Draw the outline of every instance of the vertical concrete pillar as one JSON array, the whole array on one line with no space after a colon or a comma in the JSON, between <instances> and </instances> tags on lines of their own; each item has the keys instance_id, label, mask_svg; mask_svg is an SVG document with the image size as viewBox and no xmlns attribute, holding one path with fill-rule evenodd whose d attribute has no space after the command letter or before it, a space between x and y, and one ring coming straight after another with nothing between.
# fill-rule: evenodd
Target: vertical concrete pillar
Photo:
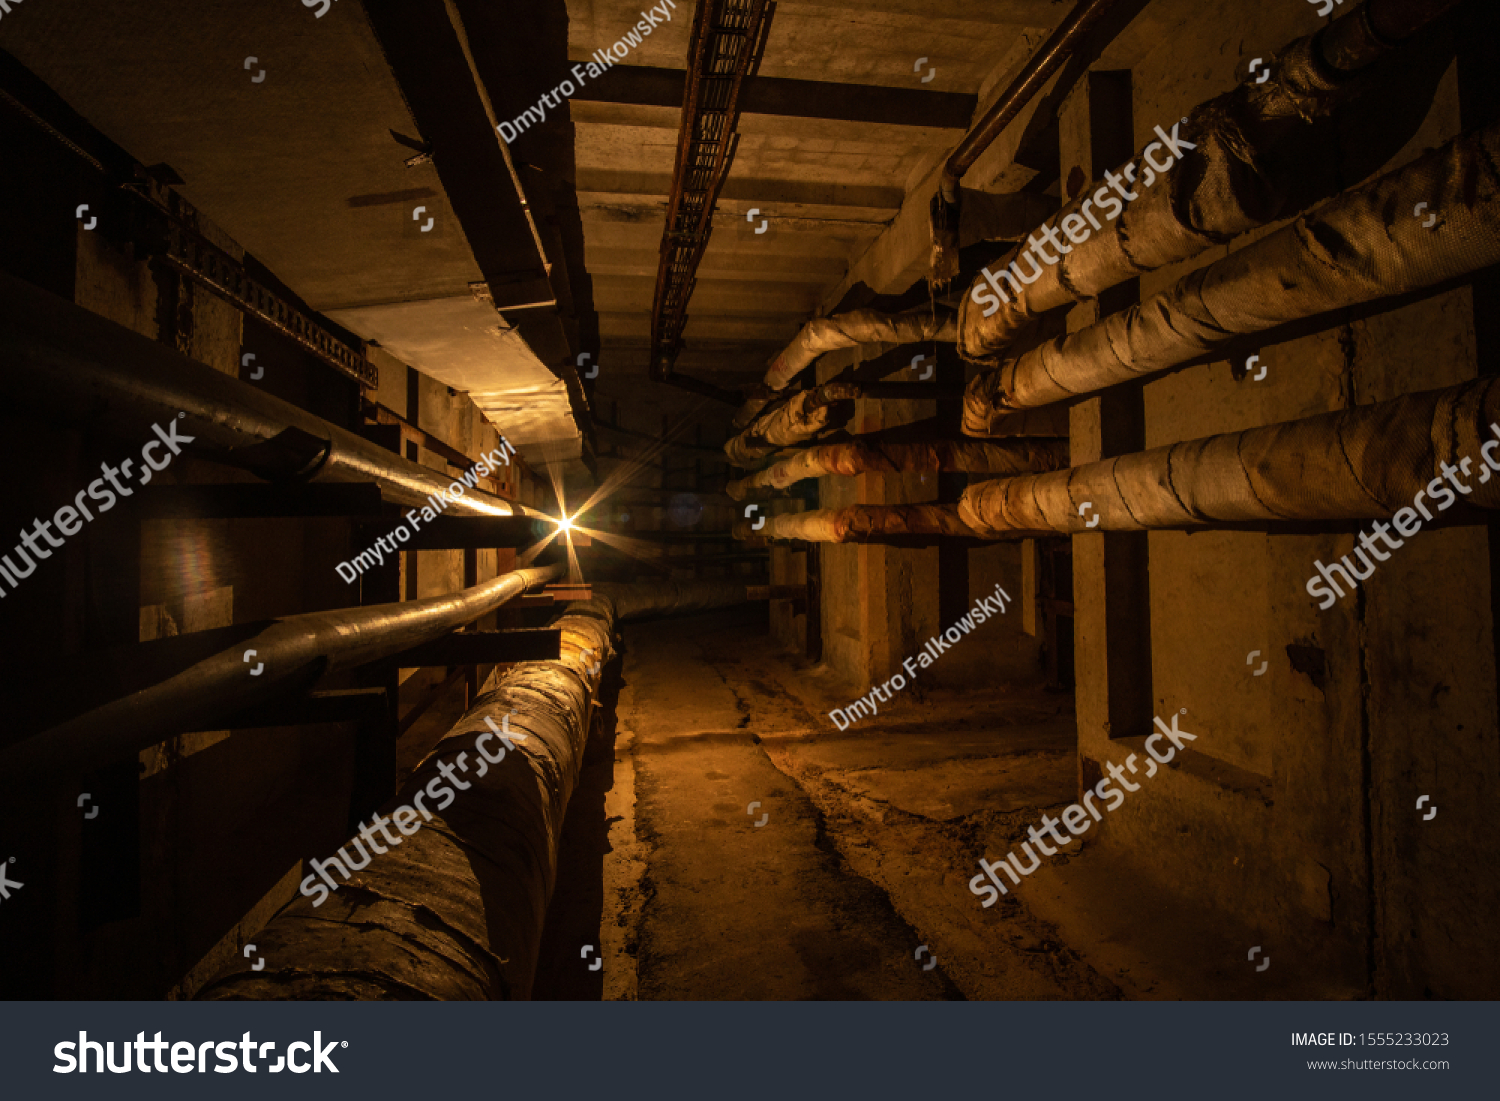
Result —
<instances>
[{"instance_id":1,"label":"vertical concrete pillar","mask_svg":"<svg viewBox=\"0 0 1500 1101\"><path fill-rule=\"evenodd\" d=\"M1075 636L1081 785L1089 784L1095 774L1093 764L1106 756L1108 740L1149 732L1152 713L1148 533L1084 533L1073 537ZM1059 143L1064 196L1070 198L1105 169L1130 159L1134 146L1131 75L1128 71L1091 72L1065 102L1059 116ZM1074 466L1140 450L1145 446L1144 401L1141 386L1118 387L1074 406L1070 414L1071 460ZM1138 288L1132 283L1111 290L1099 299L1078 305L1068 316L1069 331L1076 331L1138 300Z\"/></svg>"}]
</instances>

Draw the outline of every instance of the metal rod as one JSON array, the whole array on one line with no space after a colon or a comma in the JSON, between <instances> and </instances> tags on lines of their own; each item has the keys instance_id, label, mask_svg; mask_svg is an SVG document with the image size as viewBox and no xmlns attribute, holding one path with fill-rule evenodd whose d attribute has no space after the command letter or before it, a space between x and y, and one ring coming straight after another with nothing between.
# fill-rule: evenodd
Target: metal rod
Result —
<instances>
[{"instance_id":1,"label":"metal rod","mask_svg":"<svg viewBox=\"0 0 1500 1101\"><path fill-rule=\"evenodd\" d=\"M60 423L144 441L153 438L152 426L175 422L178 436L194 440L182 449L194 457L238 467L271 481L376 482L386 500L417 507L448 492L453 481L252 385L190 359L172 349L9 274L0 272L0 382L11 401L45 412ZM456 515L545 517L544 513L459 484L461 493L448 494L447 511Z\"/></svg>"},{"instance_id":2,"label":"metal rod","mask_svg":"<svg viewBox=\"0 0 1500 1101\"><path fill-rule=\"evenodd\" d=\"M1051 77L1068 59L1080 41L1112 7L1117 0L1082 0L1031 58L1015 80L964 137L945 165L942 178L943 193L949 201L956 201L958 181L999 134L1010 124Z\"/></svg>"},{"instance_id":3,"label":"metal rod","mask_svg":"<svg viewBox=\"0 0 1500 1101\"><path fill-rule=\"evenodd\" d=\"M136 752L183 731L220 729L223 719L244 708L297 697L328 674L370 663L441 637L477 619L524 592L563 575L566 567L560 565L516 570L469 589L441 597L304 614L283 619L258 634L196 663L151 687L85 712L0 752L0 774L10 779L71 771L82 772Z\"/></svg>"}]
</instances>

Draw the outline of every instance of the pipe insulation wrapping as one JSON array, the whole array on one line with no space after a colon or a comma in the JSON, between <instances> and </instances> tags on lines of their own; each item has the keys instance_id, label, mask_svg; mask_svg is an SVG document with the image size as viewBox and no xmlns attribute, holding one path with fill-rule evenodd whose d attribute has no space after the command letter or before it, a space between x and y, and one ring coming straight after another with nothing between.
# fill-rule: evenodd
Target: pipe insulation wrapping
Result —
<instances>
[{"instance_id":1,"label":"pipe insulation wrapping","mask_svg":"<svg viewBox=\"0 0 1500 1101\"><path fill-rule=\"evenodd\" d=\"M431 819L383 853L370 853L355 838L341 848L339 860L364 851L367 863L345 880L335 867L328 872L339 888L319 900L300 894L254 936L265 965L259 972L238 958L198 993L198 1000L524 1000L531 992L542 929L557 870L557 849L564 813L579 775L602 664L611 658L614 610L605 598L570 604L559 621L563 649L559 661L524 662L507 671L436 745L380 814L383 818L423 801ZM453 799L439 812L428 786L449 786L438 763L451 771ZM510 733L515 749L505 748L485 720ZM488 754L504 753L498 762L480 757L474 746L481 739ZM464 771L455 762L467 752Z\"/></svg>"},{"instance_id":2,"label":"pipe insulation wrapping","mask_svg":"<svg viewBox=\"0 0 1500 1101\"><path fill-rule=\"evenodd\" d=\"M801 444L847 422L853 416L853 403L860 395L859 385L852 383L826 383L815 390L801 391L759 419L742 433L726 442L724 451L734 465L748 470L783 448Z\"/></svg>"},{"instance_id":3,"label":"pipe insulation wrapping","mask_svg":"<svg viewBox=\"0 0 1500 1101\"><path fill-rule=\"evenodd\" d=\"M774 515L767 518L761 530L754 530L749 520L737 520L732 528L736 539L758 537L824 543L859 543L900 542L909 538L980 538L979 534L961 519L955 505L904 504L900 505L857 505L834 509Z\"/></svg>"},{"instance_id":4,"label":"pipe insulation wrapping","mask_svg":"<svg viewBox=\"0 0 1500 1101\"><path fill-rule=\"evenodd\" d=\"M1446 473L1441 464L1457 467L1470 490L1461 501L1484 508L1500 508L1500 481L1483 462L1500 448L1500 444L1486 445L1492 434L1499 438L1500 379L1484 379L1454 387L1403 396L1395 400L1158 448L1052 473L996 480L967 488L957 509L964 523L987 537L998 537L1023 531L1087 532L1089 519L1099 518L1093 530L1122 531L1186 528L1210 524L1288 520L1356 520L1389 518Z\"/></svg>"},{"instance_id":5,"label":"pipe insulation wrapping","mask_svg":"<svg viewBox=\"0 0 1500 1101\"><path fill-rule=\"evenodd\" d=\"M829 475L852 476L869 473L954 472L995 475L1011 475L1029 472L1056 470L1066 465L1068 450L1065 440L1015 440L1002 442L962 440L934 440L926 442L888 443L860 441L828 444L797 452L764 470L727 484L728 496L741 502L759 490L783 489L801 480Z\"/></svg>"},{"instance_id":6,"label":"pipe insulation wrapping","mask_svg":"<svg viewBox=\"0 0 1500 1101\"><path fill-rule=\"evenodd\" d=\"M1092 297L1133 277L1182 261L1281 217L1295 178L1306 169L1295 138L1306 134L1312 122L1328 115L1367 84L1358 73L1391 49L1391 43L1372 41L1363 21L1372 14L1395 35L1407 38L1460 0L1406 0L1410 15L1382 16L1389 3L1373 0L1316 34L1293 41L1276 55L1270 66L1274 78L1262 84L1250 81L1193 109L1180 123L1179 138L1198 147L1174 162L1154 134L1133 162L1138 168L1136 199L1125 203L1123 212L1077 244L1054 265L1040 263L1037 280L1016 290L1002 280L1008 296L988 318L971 295L988 284L981 273L961 301L958 320L958 351L967 361L998 367L1003 352L1026 324L1048 310ZM1088 185L1049 222L1056 228L1076 214L1079 227L1102 220L1084 210L1108 184L1103 178ZM989 267L996 274L1021 258L1029 246L1024 242ZM1171 165L1164 174L1151 167L1144 157L1154 142L1157 167L1165 156ZM1170 134L1178 120L1163 119L1160 127ZM1344 72L1335 65L1358 67Z\"/></svg>"},{"instance_id":7,"label":"pipe insulation wrapping","mask_svg":"<svg viewBox=\"0 0 1500 1101\"><path fill-rule=\"evenodd\" d=\"M438 765L443 763L470 788L458 790L442 812L428 804L432 819L383 853L372 854L350 841L338 853L370 857L346 882L336 868L328 871L340 888L318 901L300 894L253 937L266 966L258 972L239 957L198 993L198 999L415 1000L525 999L531 993L546 911L557 873L557 852L565 810L578 781L601 673L615 652L613 640L617 624L631 618L707 611L748 601L746 585L710 582L597 585L593 599L570 604L555 625L562 631L559 660L521 663L503 673L442 739L379 813L389 819L398 807L439 802L428 786L448 783ZM504 747L486 720L511 733L514 748ZM486 758L481 765L474 748L481 739Z\"/></svg>"},{"instance_id":8,"label":"pipe insulation wrapping","mask_svg":"<svg viewBox=\"0 0 1500 1101\"><path fill-rule=\"evenodd\" d=\"M928 341L952 342L957 339L957 323L954 314L945 310L935 313L929 306L917 310L891 315L866 308L809 321L772 363L765 378L765 384L775 390L783 390L794 377L821 355L829 351L871 343L907 344Z\"/></svg>"},{"instance_id":9,"label":"pipe insulation wrapping","mask_svg":"<svg viewBox=\"0 0 1500 1101\"><path fill-rule=\"evenodd\" d=\"M1165 291L1089 327L1048 342L969 382L965 398L964 432L986 436L994 419L1016 408L1043 406L1171 368L1220 348L1239 337L1327 312L1430 286L1500 262L1500 124L1495 124L1428 152L1404 168L1340 196L1276 232L1186 276ZM1415 211L1424 201L1438 220L1430 229Z\"/></svg>"}]
</instances>

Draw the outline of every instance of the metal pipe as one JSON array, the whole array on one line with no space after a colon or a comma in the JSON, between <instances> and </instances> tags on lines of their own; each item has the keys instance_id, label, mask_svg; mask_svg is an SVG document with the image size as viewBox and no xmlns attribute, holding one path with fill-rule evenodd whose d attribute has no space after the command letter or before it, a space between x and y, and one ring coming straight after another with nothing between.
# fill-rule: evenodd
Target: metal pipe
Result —
<instances>
[{"instance_id":1,"label":"metal pipe","mask_svg":"<svg viewBox=\"0 0 1500 1101\"><path fill-rule=\"evenodd\" d=\"M734 465L748 469L785 447L802 443L845 423L853 416L854 402L860 395L858 384L846 382L826 383L815 390L798 392L792 399L761 418L739 435L726 442L724 451Z\"/></svg>"},{"instance_id":2,"label":"metal pipe","mask_svg":"<svg viewBox=\"0 0 1500 1101\"><path fill-rule=\"evenodd\" d=\"M958 183L975 161L1019 114L1059 68L1067 61L1083 38L1113 6L1116 0L1081 0L1030 59L1011 84L964 137L945 164L940 184L943 196L950 204L958 201Z\"/></svg>"},{"instance_id":3,"label":"metal pipe","mask_svg":"<svg viewBox=\"0 0 1500 1101\"><path fill-rule=\"evenodd\" d=\"M1108 203L1095 202L1101 191L1110 194L1106 177L1093 181L1047 223L1054 231L1068 222L1081 235L1054 264L1023 256L1031 247L1029 239L987 267L995 284L981 274L960 301L958 349L965 360L996 367L1016 335L1036 317L1058 307L1091 298L1125 281L1187 259L1286 216L1289 197L1308 168L1293 139L1305 138L1314 122L1326 116L1364 86L1367 66L1463 0L1370 0L1317 33L1293 41L1276 54L1269 68L1275 79L1247 82L1194 108L1181 123L1164 119L1165 131L1196 148L1176 152L1154 137L1130 164L1130 180L1139 171L1143 185L1122 212L1090 234L1077 228L1098 222ZM1022 276L1030 267L1036 277L1024 286ZM1117 166L1116 181L1128 166Z\"/></svg>"},{"instance_id":4,"label":"metal pipe","mask_svg":"<svg viewBox=\"0 0 1500 1101\"><path fill-rule=\"evenodd\" d=\"M559 622L562 650L559 660L518 664L502 674L440 741L367 826L370 848L356 835L335 854L316 854L319 866L338 889L330 892L316 873L307 876L298 895L254 936L267 963L259 972L238 957L195 995L200 1000L507 1000L528 998L534 978L541 933L556 874L558 840L568 802L577 783L603 666L612 659L613 611L607 600L599 597L570 605ZM375 848L381 820L397 843Z\"/></svg>"},{"instance_id":5,"label":"metal pipe","mask_svg":"<svg viewBox=\"0 0 1500 1101\"><path fill-rule=\"evenodd\" d=\"M451 490L451 480L302 409L7 273L0 272L0 379L9 399L42 411L59 422L117 436L151 439L153 425L177 421L177 433L194 440L183 449L192 456L241 468L269 480L377 483L385 499L414 507ZM452 494L448 510L456 515L545 517L544 513L459 484L462 495Z\"/></svg>"},{"instance_id":6,"label":"metal pipe","mask_svg":"<svg viewBox=\"0 0 1500 1101\"><path fill-rule=\"evenodd\" d=\"M136 752L184 731L215 729L241 708L294 697L329 674L363 665L438 638L468 624L524 592L563 575L566 567L559 565L517 570L455 594L397 603L309 613L280 620L267 629L148 688L75 717L0 752L0 774L10 777L83 771ZM253 676L246 655L250 650L263 672Z\"/></svg>"},{"instance_id":7,"label":"metal pipe","mask_svg":"<svg viewBox=\"0 0 1500 1101\"><path fill-rule=\"evenodd\" d=\"M1219 350L1240 337L1299 320L1439 284L1500 262L1500 127L1499 123L1454 139L1395 172L1346 193L1283 228L1193 272L1157 295L1081 330L1057 338L969 381L963 429L970 435L988 435L990 422L1014 409L1043 406L1161 372ZM1433 224L1411 212L1429 206Z\"/></svg>"},{"instance_id":8,"label":"metal pipe","mask_svg":"<svg viewBox=\"0 0 1500 1101\"><path fill-rule=\"evenodd\" d=\"M1328 66L1341 72L1353 72L1366 67L1397 48L1435 19L1464 0L1370 0L1319 31L1317 55Z\"/></svg>"},{"instance_id":9,"label":"metal pipe","mask_svg":"<svg viewBox=\"0 0 1500 1101\"><path fill-rule=\"evenodd\" d=\"M342 878L332 861L321 862L339 889L328 893L315 873L303 881L307 888L253 936L265 963L258 972L240 956L197 994L198 999L399 1000L525 999L531 995L546 912L556 878L558 845L568 804L578 779L604 668L613 657L615 624L629 618L700 611L748 600L744 583L596 586L592 600L570 604L560 621L561 655L556 661L522 663L501 674L370 822L389 821L400 807L421 808L428 821L409 808L399 844L371 853L358 838L343 846L341 860L363 853L366 863ZM446 803L431 788L450 782L440 765L465 785ZM510 746L491 730L509 731Z\"/></svg>"},{"instance_id":10,"label":"metal pipe","mask_svg":"<svg viewBox=\"0 0 1500 1101\"><path fill-rule=\"evenodd\" d=\"M1487 378L1457 386L1254 429L1184 442L1051 473L1000 479L967 488L957 509L965 524L987 538L1016 538L1035 531L1070 533L1178 529L1246 522L1383 519L1410 508L1425 491L1432 499L1451 471L1468 492L1445 491L1470 506L1500 509L1500 482L1487 464L1500 433L1500 379Z\"/></svg>"},{"instance_id":11,"label":"metal pipe","mask_svg":"<svg viewBox=\"0 0 1500 1101\"><path fill-rule=\"evenodd\" d=\"M797 374L826 352L867 343L907 344L928 341L954 342L958 335L955 315L949 310L936 311L929 306L893 315L870 309L856 310L812 320L805 325L768 368L764 384L774 391L783 391ZM742 419L758 398L752 398L737 419Z\"/></svg>"},{"instance_id":12,"label":"metal pipe","mask_svg":"<svg viewBox=\"0 0 1500 1101\"><path fill-rule=\"evenodd\" d=\"M897 444L864 441L858 438L851 442L824 445L797 452L762 471L728 484L728 495L740 502L762 490L781 489L802 480L830 475L849 477L870 473L959 472L992 475L1007 475L1059 469L1067 463L1068 446L1065 441L987 441L975 448L976 441L941 439Z\"/></svg>"},{"instance_id":13,"label":"metal pipe","mask_svg":"<svg viewBox=\"0 0 1500 1101\"><path fill-rule=\"evenodd\" d=\"M777 540L798 540L814 543L864 543L904 546L931 546L956 540L983 541L987 538L966 523L955 505L927 504L903 504L899 505L858 505L835 509L780 514L767 517L763 526L756 531L748 519L735 521L734 530L737 538L762 537Z\"/></svg>"}]
</instances>

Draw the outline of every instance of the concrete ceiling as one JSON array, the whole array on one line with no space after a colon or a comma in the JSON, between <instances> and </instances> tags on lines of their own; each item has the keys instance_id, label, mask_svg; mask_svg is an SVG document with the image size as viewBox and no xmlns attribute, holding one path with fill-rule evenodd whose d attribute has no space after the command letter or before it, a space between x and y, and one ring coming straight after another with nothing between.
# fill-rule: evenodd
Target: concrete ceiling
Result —
<instances>
[{"instance_id":1,"label":"concrete ceiling","mask_svg":"<svg viewBox=\"0 0 1500 1101\"><path fill-rule=\"evenodd\" d=\"M914 186L947 155L970 123L976 98L1022 59L1070 7L1045 0L946 4L941 19L924 0L881 0L853 5L782 0L776 8L759 78L797 84L777 90L775 113L748 111L741 116L739 148L714 219L715 230L698 273L677 370L724 384L754 381L804 321L836 305L849 273L889 230ZM671 22L658 27L622 63L576 94L569 106L575 134L578 199L599 326L602 362L634 376L646 373L655 282L681 120L678 106L649 105L648 78L687 65L693 4L679 1ZM641 17L642 0L569 0L568 55L577 62L612 44ZM900 90L917 100L913 113L942 121L940 126L891 122L876 89ZM956 114L950 107L963 95L970 107ZM761 218L770 219L766 233L755 234Z\"/></svg>"},{"instance_id":2,"label":"concrete ceiling","mask_svg":"<svg viewBox=\"0 0 1500 1101\"><path fill-rule=\"evenodd\" d=\"M437 379L469 393L503 434L523 449L547 440L549 456L568 458L579 454L579 433L564 384L493 303L476 299L469 286L488 278L473 244L471 227L456 213L441 151L425 164L407 168L415 150L393 137L392 131L418 143L433 138L413 117L411 89L401 87L363 6L346 0L320 19L297 3L245 3L240 0L154 0L149 4L48 0L19 7L0 24L0 45L44 80L79 113L145 165L166 162L183 178L182 194L315 309ZM515 234L516 267L534 276L523 297L551 299L540 254L530 233ZM488 180L490 203L508 208L524 227L525 212L509 176ZM473 135L503 167L504 150L488 123Z\"/></svg>"},{"instance_id":3,"label":"concrete ceiling","mask_svg":"<svg viewBox=\"0 0 1500 1101\"><path fill-rule=\"evenodd\" d=\"M562 460L579 455L582 394L572 370L574 353L597 350L604 392L644 397L656 274L681 121L680 98L695 0L678 0L670 20L509 147L500 142L493 122L514 118L640 20L645 0L343 0L321 19L294 3L247 4L234 0L157 0L149 6L87 0L32 2L0 24L0 44L142 163L168 162L184 179L183 194L315 309L473 399L508 438ZM929 0L781 0L739 130L740 142L696 284L677 370L725 386L754 381L802 323L847 299L905 292L925 267L926 207L936 172L980 107L990 102L1072 4L1046 0L953 0L935 17ZM1012 163L1025 118L977 162L965 184L1018 192L1028 171ZM429 163L405 167L414 150L392 135L434 148ZM1022 231L1037 214L1022 203L1004 224ZM495 302L474 296L471 285L486 284Z\"/></svg>"}]
</instances>

